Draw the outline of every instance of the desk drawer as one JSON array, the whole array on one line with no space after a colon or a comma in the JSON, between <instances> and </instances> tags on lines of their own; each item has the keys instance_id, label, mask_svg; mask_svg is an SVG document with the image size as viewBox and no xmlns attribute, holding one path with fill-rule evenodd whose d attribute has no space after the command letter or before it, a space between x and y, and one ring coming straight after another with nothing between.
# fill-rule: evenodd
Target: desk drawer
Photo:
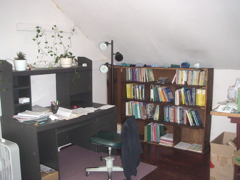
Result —
<instances>
[{"instance_id":1,"label":"desk drawer","mask_svg":"<svg viewBox=\"0 0 240 180\"><path fill-rule=\"evenodd\" d=\"M76 144L76 143L80 138L83 139L85 140L82 140L86 143L87 140L86 140L88 136L87 135L88 133L93 134L96 130L91 133L91 129L94 129L94 121L85 121L83 122L69 125L64 127L58 128L57 132L58 142L58 146L61 146L65 144L71 143Z\"/></svg>"}]
</instances>

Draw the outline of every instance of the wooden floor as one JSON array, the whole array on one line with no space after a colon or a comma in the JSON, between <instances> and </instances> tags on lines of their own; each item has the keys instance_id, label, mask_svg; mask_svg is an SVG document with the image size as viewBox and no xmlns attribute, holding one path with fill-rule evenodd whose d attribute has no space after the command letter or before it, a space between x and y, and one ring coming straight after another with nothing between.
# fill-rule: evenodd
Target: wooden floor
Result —
<instances>
[{"instance_id":1,"label":"wooden floor","mask_svg":"<svg viewBox=\"0 0 240 180\"><path fill-rule=\"evenodd\" d=\"M209 168L210 156L209 151L203 154L195 153L187 151L179 150L173 148L155 145L148 144L146 143L142 143L143 150L144 152L141 156L142 162L143 162L157 166L157 169L152 172L143 178L141 180L194 180L209 180Z\"/></svg>"}]
</instances>

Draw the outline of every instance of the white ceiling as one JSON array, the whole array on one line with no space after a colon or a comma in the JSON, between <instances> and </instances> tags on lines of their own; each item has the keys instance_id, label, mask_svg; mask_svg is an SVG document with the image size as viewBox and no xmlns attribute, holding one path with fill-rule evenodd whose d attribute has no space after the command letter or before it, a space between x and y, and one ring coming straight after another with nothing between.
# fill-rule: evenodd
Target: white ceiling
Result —
<instances>
[{"instance_id":1,"label":"white ceiling","mask_svg":"<svg viewBox=\"0 0 240 180\"><path fill-rule=\"evenodd\" d=\"M96 47L102 41L107 41L114 40L114 52L120 51L124 57L124 62L131 63L159 64L160 66L174 64L181 64L181 62L189 62L193 67L193 64L199 62L202 67L211 67L219 69L239 69L240 61L240 0L143 0L54 0L54 1L58 6L90 40L96 43ZM110 58L110 51L103 53Z\"/></svg>"}]
</instances>

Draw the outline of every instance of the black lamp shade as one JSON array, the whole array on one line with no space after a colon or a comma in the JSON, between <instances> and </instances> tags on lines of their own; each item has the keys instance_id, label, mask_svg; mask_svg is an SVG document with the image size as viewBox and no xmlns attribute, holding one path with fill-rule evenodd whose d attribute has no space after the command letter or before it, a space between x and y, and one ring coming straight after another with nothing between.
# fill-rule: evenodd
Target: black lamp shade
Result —
<instances>
[{"instance_id":1,"label":"black lamp shade","mask_svg":"<svg viewBox=\"0 0 240 180\"><path fill-rule=\"evenodd\" d=\"M117 52L115 55L115 60L118 61L122 61L123 59L123 55L121 53Z\"/></svg>"}]
</instances>

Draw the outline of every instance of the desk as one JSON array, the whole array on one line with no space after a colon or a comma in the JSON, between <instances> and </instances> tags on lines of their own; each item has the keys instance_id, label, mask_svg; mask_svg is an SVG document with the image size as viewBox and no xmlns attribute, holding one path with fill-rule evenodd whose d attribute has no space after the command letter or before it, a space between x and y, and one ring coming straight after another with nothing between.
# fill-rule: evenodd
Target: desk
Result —
<instances>
[{"instance_id":1,"label":"desk","mask_svg":"<svg viewBox=\"0 0 240 180\"><path fill-rule=\"evenodd\" d=\"M223 116L227 116L229 119L230 117L231 123L236 123L237 128L236 126L237 140L237 149L240 149L240 114L234 113L225 113L221 112L211 111L210 115L211 114L212 115ZM239 173L239 166L235 165L234 168L235 166L234 171L234 179L237 180L237 178L240 174Z\"/></svg>"},{"instance_id":2,"label":"desk","mask_svg":"<svg viewBox=\"0 0 240 180\"><path fill-rule=\"evenodd\" d=\"M1 121L3 138L4 138L17 143L20 149L21 168L22 174L22 179L35 180L41 180L40 168L40 164L46 165L59 171L58 147L63 145L69 143L75 144L88 149L96 150L96 147L88 142L88 138L100 130L105 130L112 131L116 132L117 128L117 112L116 107L112 107L112 108L104 110L98 110L94 112L87 115L81 116L77 118L69 120L60 120L53 121L49 120L45 123L37 126L33 125L29 125L21 123L14 119L2 116ZM92 107L97 107L101 106L101 104L92 103Z\"/></svg>"}]
</instances>

